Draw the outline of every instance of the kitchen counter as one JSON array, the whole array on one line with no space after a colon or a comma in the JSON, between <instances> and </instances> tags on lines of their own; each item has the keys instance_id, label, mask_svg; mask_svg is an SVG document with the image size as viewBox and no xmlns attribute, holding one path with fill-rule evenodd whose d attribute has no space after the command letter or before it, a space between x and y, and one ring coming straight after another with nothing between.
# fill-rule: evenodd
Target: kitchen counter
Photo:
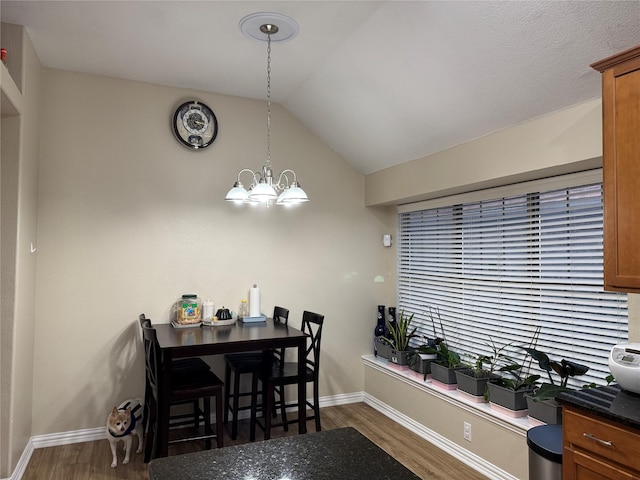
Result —
<instances>
[{"instance_id":1,"label":"kitchen counter","mask_svg":"<svg viewBox=\"0 0 640 480\"><path fill-rule=\"evenodd\" d=\"M591 414L596 415L619 423L632 428L640 429L640 395L622 390L618 385L613 385L609 386L593 388L560 393L555 399L562 404L570 405L587 410Z\"/></svg>"},{"instance_id":2,"label":"kitchen counter","mask_svg":"<svg viewBox=\"0 0 640 480\"><path fill-rule=\"evenodd\" d=\"M246 444L152 460L149 465L149 480L164 480L184 478L191 480L220 480L253 478L258 479L325 480L343 479L356 480L386 479L403 480L420 480L418 477L355 429L349 427L338 429L311 433Z\"/></svg>"}]
</instances>

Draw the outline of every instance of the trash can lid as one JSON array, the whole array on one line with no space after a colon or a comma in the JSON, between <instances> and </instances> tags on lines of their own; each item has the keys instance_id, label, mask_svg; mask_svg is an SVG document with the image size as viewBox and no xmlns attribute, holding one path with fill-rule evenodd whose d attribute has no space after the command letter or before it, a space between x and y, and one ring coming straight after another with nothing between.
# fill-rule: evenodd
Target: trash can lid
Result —
<instances>
[{"instance_id":1,"label":"trash can lid","mask_svg":"<svg viewBox=\"0 0 640 480\"><path fill-rule=\"evenodd\" d=\"M543 457L556 463L562 463L562 425L541 425L529 429L527 433L527 444L532 450Z\"/></svg>"}]
</instances>

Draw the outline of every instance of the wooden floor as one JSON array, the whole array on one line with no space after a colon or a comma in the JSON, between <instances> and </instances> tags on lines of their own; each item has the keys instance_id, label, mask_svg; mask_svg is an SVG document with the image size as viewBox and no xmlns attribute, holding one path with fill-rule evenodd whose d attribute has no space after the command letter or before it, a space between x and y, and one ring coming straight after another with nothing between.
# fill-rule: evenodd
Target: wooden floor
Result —
<instances>
[{"instance_id":1,"label":"wooden floor","mask_svg":"<svg viewBox=\"0 0 640 480\"><path fill-rule=\"evenodd\" d=\"M327 430L349 426L353 427L386 451L422 479L437 480L487 480L487 478L393 421L364 403L344 405L322 408L322 428ZM24 480L73 480L148 479L147 465L143 463L142 454L136 454L137 438L134 438L130 464L120 465L123 455L121 442L118 449L118 468L110 468L111 458L108 440L72 444L63 446L38 449L34 451L23 477ZM238 439L234 442L225 434L225 446L248 442L248 420L239 421ZM194 443L170 445L170 455L193 452L203 448L202 444ZM297 427L292 427L287 434L280 428L272 430L272 438L297 434ZM308 425L308 432L316 431L311 420ZM258 429L257 439L262 439L261 433Z\"/></svg>"}]
</instances>

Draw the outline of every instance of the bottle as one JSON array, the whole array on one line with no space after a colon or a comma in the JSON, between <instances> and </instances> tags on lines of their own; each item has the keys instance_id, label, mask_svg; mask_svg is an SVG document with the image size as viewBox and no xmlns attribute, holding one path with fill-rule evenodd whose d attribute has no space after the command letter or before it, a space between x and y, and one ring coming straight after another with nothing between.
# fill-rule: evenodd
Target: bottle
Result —
<instances>
[{"instance_id":1,"label":"bottle","mask_svg":"<svg viewBox=\"0 0 640 480\"><path fill-rule=\"evenodd\" d=\"M387 332L385 313L385 305L379 305L378 307L377 320L377 324L374 333L375 336L385 336Z\"/></svg>"},{"instance_id":2,"label":"bottle","mask_svg":"<svg viewBox=\"0 0 640 480\"><path fill-rule=\"evenodd\" d=\"M181 298L177 301L176 308L176 323L180 325L187 325L196 324L201 321L202 300L195 294L183 294Z\"/></svg>"},{"instance_id":3,"label":"bottle","mask_svg":"<svg viewBox=\"0 0 640 480\"><path fill-rule=\"evenodd\" d=\"M388 308L389 318L389 323L391 327L395 329L397 324L396 315L396 307L390 307Z\"/></svg>"},{"instance_id":4,"label":"bottle","mask_svg":"<svg viewBox=\"0 0 640 480\"><path fill-rule=\"evenodd\" d=\"M212 323L214 314L214 302L210 300L207 300L203 302L202 309L202 319L204 323L208 324Z\"/></svg>"},{"instance_id":5,"label":"bottle","mask_svg":"<svg viewBox=\"0 0 640 480\"><path fill-rule=\"evenodd\" d=\"M374 354L376 357L378 353L377 350L376 337L383 337L387 334L387 330L385 322L385 305L378 305L377 322L376 326L374 330Z\"/></svg>"},{"instance_id":6,"label":"bottle","mask_svg":"<svg viewBox=\"0 0 640 480\"><path fill-rule=\"evenodd\" d=\"M246 299L243 299L241 302L238 313L238 317L241 318L245 318L249 316L249 308L248 303Z\"/></svg>"}]
</instances>

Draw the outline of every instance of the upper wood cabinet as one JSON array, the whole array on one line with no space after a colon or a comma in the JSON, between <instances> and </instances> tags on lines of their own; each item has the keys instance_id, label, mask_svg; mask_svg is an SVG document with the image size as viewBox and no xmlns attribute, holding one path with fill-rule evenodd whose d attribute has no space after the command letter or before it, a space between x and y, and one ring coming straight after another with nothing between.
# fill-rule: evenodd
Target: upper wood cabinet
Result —
<instances>
[{"instance_id":1,"label":"upper wood cabinet","mask_svg":"<svg viewBox=\"0 0 640 480\"><path fill-rule=\"evenodd\" d=\"M604 288L610 290L640 293L640 45L590 65L602 73L603 137L604 219Z\"/></svg>"}]
</instances>

